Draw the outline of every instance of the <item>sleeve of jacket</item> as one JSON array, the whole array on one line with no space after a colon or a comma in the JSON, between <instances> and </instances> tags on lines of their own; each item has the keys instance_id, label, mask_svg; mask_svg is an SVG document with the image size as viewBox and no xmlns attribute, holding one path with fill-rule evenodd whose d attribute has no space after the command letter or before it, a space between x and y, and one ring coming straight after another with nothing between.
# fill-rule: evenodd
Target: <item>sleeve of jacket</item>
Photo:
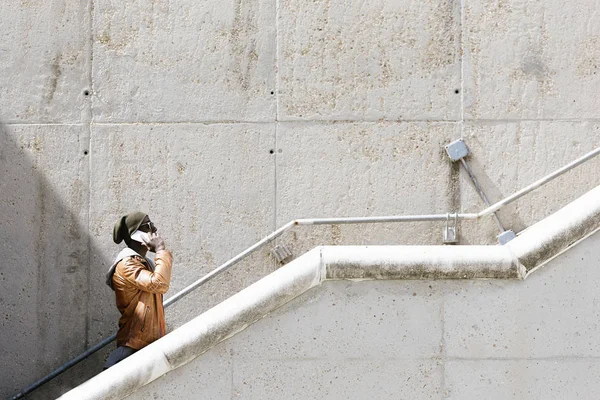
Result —
<instances>
[{"instance_id":1,"label":"sleeve of jacket","mask_svg":"<svg viewBox=\"0 0 600 400\"><path fill-rule=\"evenodd\" d=\"M172 254L166 250L161 250L156 253L155 258L155 272L148 271L141 262L134 257L129 257L124 260L124 264L121 271L123 279L137 288L143 291L154 293L166 293L169 288L172 266Z\"/></svg>"}]
</instances>

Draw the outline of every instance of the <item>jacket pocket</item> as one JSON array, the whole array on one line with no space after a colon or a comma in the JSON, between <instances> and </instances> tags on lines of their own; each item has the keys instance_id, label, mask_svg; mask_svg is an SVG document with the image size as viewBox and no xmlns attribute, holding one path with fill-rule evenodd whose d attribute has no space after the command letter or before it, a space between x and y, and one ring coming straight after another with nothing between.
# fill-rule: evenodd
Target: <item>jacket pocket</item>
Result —
<instances>
[{"instance_id":1,"label":"jacket pocket","mask_svg":"<svg viewBox=\"0 0 600 400\"><path fill-rule=\"evenodd\" d=\"M150 310L150 308L151 307L147 306L145 308L144 316L141 328L141 332L144 332L145 327L147 319L148 314Z\"/></svg>"}]
</instances>

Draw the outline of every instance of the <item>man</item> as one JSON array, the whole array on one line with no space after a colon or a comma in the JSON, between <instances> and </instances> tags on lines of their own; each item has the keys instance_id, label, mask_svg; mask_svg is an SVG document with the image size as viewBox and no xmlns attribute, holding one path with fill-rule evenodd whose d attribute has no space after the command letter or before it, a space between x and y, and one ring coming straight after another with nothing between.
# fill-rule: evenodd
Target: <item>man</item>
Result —
<instances>
[{"instance_id":1,"label":"man","mask_svg":"<svg viewBox=\"0 0 600 400\"><path fill-rule=\"evenodd\" d=\"M172 253L166 250L164 240L157 235L157 230L146 213L135 212L123 216L115 225L113 232L113 241L118 244L124 241L127 247L121 251L106 275L106 283L115 291L117 307L121 314L117 336L117 349L111 353L105 365L104 370L108 368L156 340L165 335L165 321L162 295L168 290L170 282L172 265ZM155 253L154 262L145 256L148 251Z\"/></svg>"}]
</instances>

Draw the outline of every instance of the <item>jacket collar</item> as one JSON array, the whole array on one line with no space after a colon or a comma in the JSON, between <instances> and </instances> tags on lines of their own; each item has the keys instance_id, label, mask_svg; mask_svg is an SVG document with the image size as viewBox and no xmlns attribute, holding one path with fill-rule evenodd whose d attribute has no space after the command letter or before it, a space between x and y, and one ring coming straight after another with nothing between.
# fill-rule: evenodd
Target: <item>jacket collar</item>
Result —
<instances>
[{"instance_id":1,"label":"jacket collar","mask_svg":"<svg viewBox=\"0 0 600 400\"><path fill-rule=\"evenodd\" d=\"M118 254L114 262L109 269L106 274L106 283L110 288L114 290L112 283L112 278L116 269L117 264L123 259L127 257L137 256L145 259L148 264L150 270L153 272L155 268L154 262L150 259L146 257L142 257L139 253L128 247L126 247Z\"/></svg>"}]
</instances>

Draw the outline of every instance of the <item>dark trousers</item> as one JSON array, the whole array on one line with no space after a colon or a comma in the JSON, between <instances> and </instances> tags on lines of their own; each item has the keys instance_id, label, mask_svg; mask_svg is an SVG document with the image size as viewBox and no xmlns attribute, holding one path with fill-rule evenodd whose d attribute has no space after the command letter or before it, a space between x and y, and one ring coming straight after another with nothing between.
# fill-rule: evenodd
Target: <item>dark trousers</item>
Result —
<instances>
[{"instance_id":1,"label":"dark trousers","mask_svg":"<svg viewBox=\"0 0 600 400\"><path fill-rule=\"evenodd\" d=\"M121 346L111 352L104 366L104 370L105 370L116 364L131 355L138 351L127 346Z\"/></svg>"}]
</instances>

